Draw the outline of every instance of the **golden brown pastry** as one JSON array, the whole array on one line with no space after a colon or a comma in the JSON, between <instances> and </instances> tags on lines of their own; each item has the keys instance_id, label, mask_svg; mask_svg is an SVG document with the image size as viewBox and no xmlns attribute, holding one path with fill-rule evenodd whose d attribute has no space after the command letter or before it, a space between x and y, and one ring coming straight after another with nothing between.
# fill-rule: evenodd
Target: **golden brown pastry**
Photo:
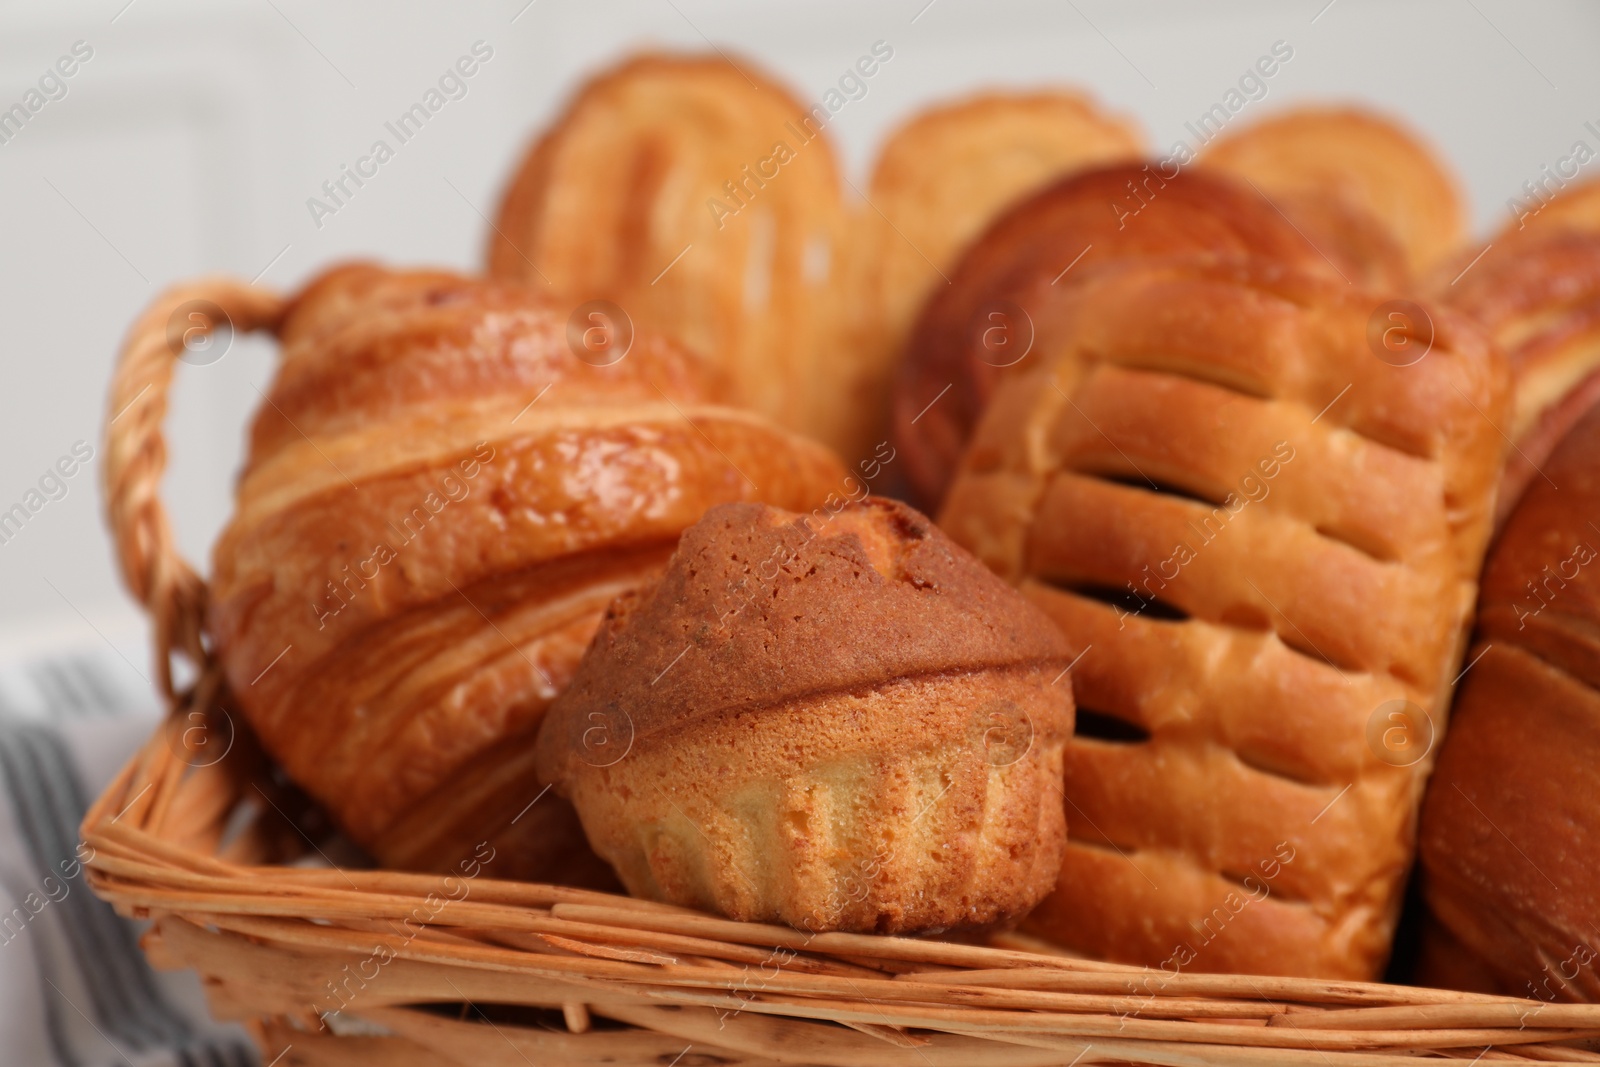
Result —
<instances>
[{"instance_id":1,"label":"golden brown pastry","mask_svg":"<svg viewBox=\"0 0 1600 1067\"><path fill-rule=\"evenodd\" d=\"M851 453L862 443L861 425L873 422L842 385L855 371L841 338L844 320L837 312L844 224L840 182L825 127L830 117L825 106L808 110L751 63L720 58L646 55L625 62L587 82L559 119L533 144L504 194L489 247L489 273L498 278L523 280L571 304L602 298L620 305L638 327L660 331L711 359L730 378L732 401Z\"/></svg>"},{"instance_id":2,"label":"golden brown pastry","mask_svg":"<svg viewBox=\"0 0 1600 1067\"><path fill-rule=\"evenodd\" d=\"M1543 478L1533 479L1499 537L1484 572L1475 647L1458 688L1453 719L1423 806L1420 847L1425 900L1445 935L1432 948L1428 979L1479 988L1485 971L1504 993L1546 1000L1600 1000L1600 709L1600 449L1600 407L1592 406L1546 461Z\"/></svg>"},{"instance_id":3,"label":"golden brown pastry","mask_svg":"<svg viewBox=\"0 0 1600 1067\"><path fill-rule=\"evenodd\" d=\"M231 689L264 746L294 780L327 808L350 837L388 866L434 868L487 839L503 842L496 877L571 878L565 846L582 846L569 809L544 797L531 773L533 735L549 702L565 686L611 598L657 576L680 533L714 503L751 498L807 507L842 484L843 472L828 451L745 412L717 405L719 386L694 357L646 332L602 345L529 288L435 272L397 272L356 264L326 272L292 301L277 328L283 361L252 428L234 516L216 545L208 629Z\"/></svg>"},{"instance_id":4,"label":"golden brown pastry","mask_svg":"<svg viewBox=\"0 0 1600 1067\"><path fill-rule=\"evenodd\" d=\"M1145 139L1130 120L1104 112L1090 97L1069 91L1026 93L986 93L922 111L891 134L881 147L856 226L858 278L847 294L856 310L859 357L873 367L874 408L886 412L892 368L914 319L930 292L943 283L963 250L1008 205L1077 170L1139 157Z\"/></svg>"},{"instance_id":5,"label":"golden brown pastry","mask_svg":"<svg viewBox=\"0 0 1600 1067\"><path fill-rule=\"evenodd\" d=\"M1199 164L1247 180L1276 202L1310 240L1337 262L1353 284L1392 289L1424 273L1460 246L1465 234L1463 205L1456 183L1444 165L1419 138L1388 119L1352 108L1300 107L1222 135L1201 153Z\"/></svg>"},{"instance_id":6,"label":"golden brown pastry","mask_svg":"<svg viewBox=\"0 0 1600 1067\"><path fill-rule=\"evenodd\" d=\"M1477 320L1509 355L1516 385L1514 415L1503 428L1516 447L1509 453L1500 503L1502 521L1553 448L1589 404L1595 372L1600 371L1600 181L1570 188L1501 231L1482 248L1464 252L1434 274L1432 288L1440 300Z\"/></svg>"},{"instance_id":7,"label":"golden brown pastry","mask_svg":"<svg viewBox=\"0 0 1600 1067\"><path fill-rule=\"evenodd\" d=\"M1575 384L1600 364L1600 232L1555 231L1495 245L1453 285L1440 287L1440 296L1450 305L1479 321L1511 357L1518 393L1515 417L1506 429L1516 438L1529 431L1544 410L1561 399Z\"/></svg>"},{"instance_id":8,"label":"golden brown pastry","mask_svg":"<svg viewBox=\"0 0 1600 1067\"><path fill-rule=\"evenodd\" d=\"M1514 446L1507 455L1497 500L1496 529L1500 529L1516 507L1529 484L1549 477L1544 468L1556 446L1600 398L1600 368L1571 387L1561 398L1539 412L1537 420L1514 439Z\"/></svg>"},{"instance_id":9,"label":"golden brown pastry","mask_svg":"<svg viewBox=\"0 0 1600 1067\"><path fill-rule=\"evenodd\" d=\"M1336 277L1330 263L1258 192L1225 177L1175 170L1166 177L1161 163L1107 167L1072 176L1013 206L972 245L919 316L898 369L893 404L894 435L911 486L919 501L940 502L968 439L997 382L1039 349L1036 328L1019 309L1020 295L1034 287L1069 288L1109 266L1130 259L1177 256L1213 261L1261 255Z\"/></svg>"},{"instance_id":10,"label":"golden brown pastry","mask_svg":"<svg viewBox=\"0 0 1600 1067\"><path fill-rule=\"evenodd\" d=\"M1431 349L1405 367L1369 348L1369 325L1381 300L1332 277L1262 258L1243 262L1131 261L1064 289L1044 283L1018 298L1034 319L1039 359L1000 380L940 517L947 532L1021 589L1062 627L1071 647L1079 727L1066 759L1066 797L1072 832L1057 889L1028 920L1029 930L1084 954L1171 969L1375 978L1388 954L1428 758L1421 734L1442 729L1489 526L1508 387L1503 358L1467 323L1436 309Z\"/></svg>"},{"instance_id":11,"label":"golden brown pastry","mask_svg":"<svg viewBox=\"0 0 1600 1067\"><path fill-rule=\"evenodd\" d=\"M1016 920L1053 885L1065 835L1060 790L1061 750L1071 732L1072 710L1063 642L1047 620L911 508L872 497L861 503L801 515L749 503L718 506L686 532L660 584L616 601L569 689L550 710L539 738L539 774L573 799L590 840L634 894L754 921L780 921L803 929L909 933L982 927Z\"/></svg>"},{"instance_id":12,"label":"golden brown pastry","mask_svg":"<svg viewBox=\"0 0 1600 1067\"><path fill-rule=\"evenodd\" d=\"M1547 180L1540 180L1538 190L1530 190L1531 181L1525 185L1521 195L1508 199L1508 206L1513 218L1498 237L1506 239L1568 231L1592 233L1600 232L1600 179L1591 178L1583 182L1566 184L1552 191Z\"/></svg>"}]
</instances>

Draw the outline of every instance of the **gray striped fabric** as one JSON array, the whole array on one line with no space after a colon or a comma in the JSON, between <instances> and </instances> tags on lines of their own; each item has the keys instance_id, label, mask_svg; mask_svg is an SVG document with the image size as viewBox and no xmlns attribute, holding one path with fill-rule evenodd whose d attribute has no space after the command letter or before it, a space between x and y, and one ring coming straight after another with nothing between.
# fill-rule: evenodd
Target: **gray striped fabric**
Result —
<instances>
[{"instance_id":1,"label":"gray striped fabric","mask_svg":"<svg viewBox=\"0 0 1600 1067\"><path fill-rule=\"evenodd\" d=\"M259 1062L254 1047L240 1030L210 1024L193 995L174 997L173 980L154 974L137 946L137 928L92 894L84 882L78 831L89 799L71 741L99 746L99 762L129 754L155 723L151 700L118 681L129 668L94 651L35 660L0 673L0 772L0 817L8 817L13 835L1 837L0 876L0 977L11 990L27 985L20 969L31 969L40 994L32 1003L34 1018L9 1018L13 1006L0 1003L0 1064L54 1063L70 1067L126 1064L130 1067L251 1067ZM35 697L28 709L5 697L20 691ZM115 738L126 751L105 752L105 744Z\"/></svg>"}]
</instances>

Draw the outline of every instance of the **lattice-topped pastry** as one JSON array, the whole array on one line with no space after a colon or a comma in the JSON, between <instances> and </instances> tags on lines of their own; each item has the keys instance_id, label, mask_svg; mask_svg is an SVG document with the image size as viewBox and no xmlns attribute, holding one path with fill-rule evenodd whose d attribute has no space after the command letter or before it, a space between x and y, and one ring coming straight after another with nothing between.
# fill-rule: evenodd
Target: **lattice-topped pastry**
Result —
<instances>
[{"instance_id":1,"label":"lattice-topped pastry","mask_svg":"<svg viewBox=\"0 0 1600 1067\"><path fill-rule=\"evenodd\" d=\"M1116 262L1177 255L1200 260L1225 260L1262 256L1337 278L1334 268L1261 193L1229 178L1183 171L1165 178L1157 164L1128 164L1084 172L1059 182L1010 209L973 244L917 321L900 366L894 402L894 429L913 489L926 501L940 501L996 382L1014 366L1030 343L1033 327L1015 312L1017 295L1033 287L1069 288Z\"/></svg>"},{"instance_id":2,"label":"lattice-topped pastry","mask_svg":"<svg viewBox=\"0 0 1600 1067\"><path fill-rule=\"evenodd\" d=\"M1034 322L1036 356L1000 380L941 516L946 530L1023 590L1061 625L1080 659L1072 671L1080 725L1066 760L1070 843L1057 890L1028 921L1034 931L1096 956L1190 969L1374 977L1386 956L1412 847L1415 812L1429 758L1421 731L1442 729L1488 530L1509 388L1502 357L1467 323L1436 311L1431 346L1417 362L1398 367L1369 348L1369 324L1381 301L1328 277L1259 258L1250 262L1143 262L1108 268L1066 290L1043 283L1017 297Z\"/></svg>"}]
</instances>

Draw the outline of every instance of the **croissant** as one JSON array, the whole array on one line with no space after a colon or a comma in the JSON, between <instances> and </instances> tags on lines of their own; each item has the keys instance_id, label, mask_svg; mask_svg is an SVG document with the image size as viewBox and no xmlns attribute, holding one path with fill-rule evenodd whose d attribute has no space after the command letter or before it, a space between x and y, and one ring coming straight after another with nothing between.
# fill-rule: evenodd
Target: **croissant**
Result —
<instances>
[{"instance_id":1,"label":"croissant","mask_svg":"<svg viewBox=\"0 0 1600 1067\"><path fill-rule=\"evenodd\" d=\"M1596 561L1600 556L1600 406L1591 407L1542 464L1545 478L1534 478L1498 538L1484 572L1475 647L1460 683L1452 720L1423 808L1420 841L1424 896L1436 923L1424 941L1422 972L1432 982L1456 986L1486 985L1498 992L1541 1000L1600 1000L1600 978L1593 963L1600 955L1600 817L1594 803L1600 781L1600 592Z\"/></svg>"},{"instance_id":2,"label":"croissant","mask_svg":"<svg viewBox=\"0 0 1600 1067\"><path fill-rule=\"evenodd\" d=\"M1072 708L1064 644L1047 619L917 512L895 501L871 498L802 515L753 504L720 505L686 532L660 583L616 601L571 686L550 710L539 737L539 772L575 801L590 839L635 894L755 921L780 921L810 931L921 933L1013 923L1050 890L1066 839L1060 788L1062 750L1071 734Z\"/></svg>"},{"instance_id":3,"label":"croissant","mask_svg":"<svg viewBox=\"0 0 1600 1067\"><path fill-rule=\"evenodd\" d=\"M1431 349L1405 367L1373 356L1368 327L1379 300L1328 274L1260 258L1236 262L1130 261L1064 289L1045 280L1016 299L1034 321L1039 358L1000 379L939 519L951 536L1021 588L1060 625L1071 646L1078 727L1064 764L1070 837L1058 887L1028 919L1026 929L1081 953L1160 968L1373 979L1389 953L1433 731L1442 731L1488 532L1510 384L1502 356L1466 320L1435 308Z\"/></svg>"},{"instance_id":4,"label":"croissant","mask_svg":"<svg viewBox=\"0 0 1600 1067\"><path fill-rule=\"evenodd\" d=\"M1122 260L1180 255L1202 259L1229 259L1257 255L1334 275L1332 265L1260 194L1231 179L1151 164L1113 166L1071 176L1010 208L969 248L914 327L897 373L893 412L894 436L914 495L924 503L941 501L970 435L999 379L1038 348L1036 330L1016 301L1031 286L1069 287Z\"/></svg>"},{"instance_id":5,"label":"croissant","mask_svg":"<svg viewBox=\"0 0 1600 1067\"><path fill-rule=\"evenodd\" d=\"M1107 113L1084 94L1059 92L987 93L922 111L891 133L879 151L856 230L858 276L848 293L855 310L858 357L874 369L874 408L887 412L893 364L927 295L942 283L967 245L1009 204L1074 171L1140 156L1144 138L1130 121Z\"/></svg>"},{"instance_id":6,"label":"croissant","mask_svg":"<svg viewBox=\"0 0 1600 1067\"><path fill-rule=\"evenodd\" d=\"M387 866L437 869L487 839L506 857L496 876L569 880L585 848L570 809L546 796L531 771L532 739L547 706L569 680L610 599L657 576L680 534L712 503L758 499L809 507L843 484L843 471L827 449L718 402L723 389L698 359L653 334L569 314L521 285L355 264L328 271L262 323L276 329L282 363L252 426L234 514L215 546L207 631L246 720L287 774L328 810L347 835ZM171 308L165 300L136 327L131 346L150 348Z\"/></svg>"},{"instance_id":7,"label":"croissant","mask_svg":"<svg viewBox=\"0 0 1600 1067\"><path fill-rule=\"evenodd\" d=\"M729 378L732 400L859 458L870 417L855 395L855 365L843 344L839 303L844 215L825 106L807 109L748 62L645 54L592 79L529 150L504 193L487 254L491 276L537 284L573 303L601 298L616 302L642 327L657 329L710 359Z\"/></svg>"},{"instance_id":8,"label":"croissant","mask_svg":"<svg viewBox=\"0 0 1600 1067\"><path fill-rule=\"evenodd\" d=\"M1465 232L1463 201L1445 165L1413 134L1377 115L1350 108L1300 107L1221 136L1202 152L1198 164L1250 182L1277 204L1312 243L1331 256L1351 283L1379 289L1396 288L1425 273L1460 246Z\"/></svg>"}]
</instances>

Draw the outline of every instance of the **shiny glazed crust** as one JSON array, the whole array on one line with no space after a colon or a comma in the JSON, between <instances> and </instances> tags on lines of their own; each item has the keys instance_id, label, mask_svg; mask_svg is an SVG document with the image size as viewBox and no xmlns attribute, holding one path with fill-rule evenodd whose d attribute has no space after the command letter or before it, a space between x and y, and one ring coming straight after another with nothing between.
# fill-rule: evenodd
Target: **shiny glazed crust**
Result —
<instances>
[{"instance_id":1,"label":"shiny glazed crust","mask_svg":"<svg viewBox=\"0 0 1600 1067\"><path fill-rule=\"evenodd\" d=\"M1479 321L1509 356L1516 382L1516 411L1506 430L1518 446L1508 457L1501 503L1502 521L1554 446L1588 404L1584 386L1600 368L1600 181L1591 181L1565 189L1546 201L1527 200L1522 217L1506 226L1482 247L1465 250L1435 271L1429 286L1439 299Z\"/></svg>"},{"instance_id":2,"label":"shiny glazed crust","mask_svg":"<svg viewBox=\"0 0 1600 1067\"><path fill-rule=\"evenodd\" d=\"M831 454L752 415L713 404L719 387L692 356L642 333L619 363L599 367L579 359L568 343L566 315L520 285L479 282L437 272L397 273L358 264L333 270L308 286L282 322L282 366L254 423L234 516L216 545L208 627L233 690L256 733L292 778L327 807L350 837L385 861L423 867L498 832L540 789L532 777L503 771L530 742L546 706L570 677L610 599L657 576L679 533L713 503L758 496L800 506L820 500L844 478Z\"/></svg>"},{"instance_id":3,"label":"shiny glazed crust","mask_svg":"<svg viewBox=\"0 0 1600 1067\"><path fill-rule=\"evenodd\" d=\"M1536 478L1557 443L1589 407L1600 385L1600 248L1600 180L1569 187L1547 201L1527 200L1522 217L1506 226L1482 247L1465 250L1435 271L1429 287L1439 300L1478 321L1508 354L1515 381L1515 409L1505 431L1516 444L1506 459L1497 525L1505 520L1532 479Z\"/></svg>"},{"instance_id":4,"label":"shiny glazed crust","mask_svg":"<svg viewBox=\"0 0 1600 1067\"><path fill-rule=\"evenodd\" d=\"M1532 431L1543 413L1558 403L1579 381L1600 367L1600 232L1548 231L1493 247L1452 286L1439 287L1451 306L1481 322L1510 357L1517 384L1516 409L1507 433L1518 440Z\"/></svg>"},{"instance_id":5,"label":"shiny glazed crust","mask_svg":"<svg viewBox=\"0 0 1600 1067\"><path fill-rule=\"evenodd\" d=\"M1431 977L1459 985L1487 969L1506 993L1546 1000L1600 1000L1600 936L1593 927L1600 912L1600 819L1593 800L1600 791L1600 537L1600 407L1592 406L1542 467L1554 484L1534 478L1502 532L1485 568L1473 665L1461 681L1450 735L1443 747L1423 810L1420 847L1427 904L1464 957Z\"/></svg>"},{"instance_id":6,"label":"shiny glazed crust","mask_svg":"<svg viewBox=\"0 0 1600 1067\"><path fill-rule=\"evenodd\" d=\"M1411 701L1441 730L1487 533L1502 442L1490 421L1504 419L1509 387L1502 359L1469 325L1436 310L1433 348L1413 366L1389 366L1368 349L1368 322L1381 299L1354 292L1342 282L1269 263L1125 265L1065 291L1044 285L1029 302L1043 359L1001 381L941 517L945 530L1022 589L1060 624L1080 661L1073 671L1080 734L1067 749L1066 782L1073 833L1057 890L1028 920L1031 931L1099 957L1188 969L1374 978L1389 950L1427 758L1409 764L1385 745L1390 701Z\"/></svg>"},{"instance_id":7,"label":"shiny glazed crust","mask_svg":"<svg viewBox=\"0 0 1600 1067\"><path fill-rule=\"evenodd\" d=\"M907 506L874 498L838 511L801 516L753 504L718 506L686 533L660 584L615 603L567 693L552 708L538 739L539 773L573 798L591 841L637 895L810 929L915 932L986 926L1016 920L1051 887L1066 833L1059 797L1059 762L1073 716L1061 639L1048 620Z\"/></svg>"},{"instance_id":8,"label":"shiny glazed crust","mask_svg":"<svg viewBox=\"0 0 1600 1067\"><path fill-rule=\"evenodd\" d=\"M1088 171L1061 181L1008 210L970 248L918 318L899 368L893 401L894 432L912 487L922 501L941 501L969 437L996 385L1024 357L1013 355L1037 330L1013 310L1026 292L1038 287L1072 288L1099 271L1128 260L1179 256L1203 261L1264 257L1337 276L1328 261L1259 193L1228 178L1186 171L1164 179L1157 164L1127 165Z\"/></svg>"}]
</instances>

